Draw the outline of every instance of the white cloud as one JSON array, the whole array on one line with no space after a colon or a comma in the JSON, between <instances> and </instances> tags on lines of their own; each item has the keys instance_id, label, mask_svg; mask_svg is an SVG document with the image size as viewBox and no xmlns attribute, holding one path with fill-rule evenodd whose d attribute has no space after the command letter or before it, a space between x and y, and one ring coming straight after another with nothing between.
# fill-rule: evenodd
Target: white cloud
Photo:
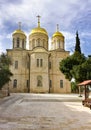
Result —
<instances>
[{"instance_id":1,"label":"white cloud","mask_svg":"<svg viewBox=\"0 0 91 130\"><path fill-rule=\"evenodd\" d=\"M41 25L44 26L48 26L46 27L50 28L50 26L53 31L53 25L55 29L55 27L57 23L59 23L62 29L66 29L70 27L72 23L73 20L74 22L74 18L77 22L77 20L80 16L81 13L84 13L85 10L84 10L87 6L87 2L83 2L83 3L79 0L69 0L71 1L65 0L46 0L42 0L44 1L38 0L31 0L25 1L27 0L21 0L21 3L17 4L9 3L4 3L0 6L2 6L0 15L1 19L0 22L3 27L2 23L4 23L4 21L8 21L13 23L14 24L18 23L19 21L23 22L24 26L31 29L31 28L36 26L37 24L36 14L37 15L41 15ZM18 0L16 0L17 2L15 3L18 3Z\"/></svg>"},{"instance_id":2,"label":"white cloud","mask_svg":"<svg viewBox=\"0 0 91 130\"><path fill-rule=\"evenodd\" d=\"M67 50L71 50L74 48L75 40L75 36L74 32L78 29L80 30L81 34L80 34L82 38L88 35L88 37L91 37L90 32L91 32L90 27L91 29L91 0L82 0L84 1L78 0L55 0L17 0L15 1L8 0L0 2L0 33L2 33L2 36L8 39L11 39L11 31L14 29L17 29L17 24L20 20L22 23L22 25L26 33L27 32L29 35L29 31L36 26L37 26L37 21L36 17L38 14L41 15L41 26L47 29L49 34L49 36L50 38L55 31L56 26L57 22L60 26L60 30L63 31L64 36L65 34L66 41L65 45ZM86 28L88 32L84 33L85 31ZM84 28L84 32L82 32L83 30ZM5 45L4 49L6 47ZM11 47L10 45L9 47ZM13 26L13 29L12 28ZM4 42L4 39L3 40Z\"/></svg>"},{"instance_id":3,"label":"white cloud","mask_svg":"<svg viewBox=\"0 0 91 130\"><path fill-rule=\"evenodd\" d=\"M83 37L91 37L91 33L89 32L82 32L81 35Z\"/></svg>"},{"instance_id":4,"label":"white cloud","mask_svg":"<svg viewBox=\"0 0 91 130\"><path fill-rule=\"evenodd\" d=\"M75 38L75 34L72 34L74 33L64 31L63 34L65 37L65 49L71 52L72 54L74 52L75 42L76 44Z\"/></svg>"},{"instance_id":5,"label":"white cloud","mask_svg":"<svg viewBox=\"0 0 91 130\"><path fill-rule=\"evenodd\" d=\"M83 8L81 8L85 6L84 1L82 6L79 4L79 0L73 0L75 1L69 0L71 1L65 0L60 0L62 1L58 0L57 1L51 0L42 0L44 1L38 0L31 0L25 1L27 0L22 0L21 4L14 4L12 3L3 4L1 9L1 13L0 15L3 20L4 22L4 20L8 20L13 19L13 21L22 21L29 25L32 21L32 25L34 21L34 23L36 23L35 16L39 14L45 19L42 21L45 25L46 22L50 23L54 22L55 24L55 21L59 22L60 20L60 23L66 26L69 26L73 18L77 16L79 12L79 10L83 10ZM2 15L5 14L7 15ZM8 4L8 6L6 5ZM73 7L75 8L72 8Z\"/></svg>"}]
</instances>

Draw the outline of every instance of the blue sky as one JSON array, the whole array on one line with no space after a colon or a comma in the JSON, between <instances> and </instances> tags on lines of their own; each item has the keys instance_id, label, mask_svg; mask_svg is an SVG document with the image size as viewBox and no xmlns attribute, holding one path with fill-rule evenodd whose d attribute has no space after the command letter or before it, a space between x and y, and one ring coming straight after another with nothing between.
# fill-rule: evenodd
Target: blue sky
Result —
<instances>
[{"instance_id":1,"label":"blue sky","mask_svg":"<svg viewBox=\"0 0 91 130\"><path fill-rule=\"evenodd\" d=\"M82 53L86 54L84 55L86 56L91 55L91 0L14 0L0 0L0 53L3 52L5 52L6 49L11 49L12 47L12 34L14 30L18 29L18 22L22 22L22 29L27 35L28 36L32 29L36 27L37 25L37 20L36 16L39 15L41 16L41 27L45 28L47 31L49 35L49 38L50 40L53 34L56 30L56 24L59 24L59 29L63 34L65 37L65 49L72 52L74 51L76 31L78 30L80 39L81 49Z\"/></svg>"}]
</instances>

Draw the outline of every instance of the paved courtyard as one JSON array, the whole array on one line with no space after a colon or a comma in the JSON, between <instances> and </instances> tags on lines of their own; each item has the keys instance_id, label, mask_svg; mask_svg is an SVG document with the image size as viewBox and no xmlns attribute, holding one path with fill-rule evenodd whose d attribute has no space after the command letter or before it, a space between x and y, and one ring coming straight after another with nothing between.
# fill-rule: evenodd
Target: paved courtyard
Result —
<instances>
[{"instance_id":1,"label":"paved courtyard","mask_svg":"<svg viewBox=\"0 0 91 130\"><path fill-rule=\"evenodd\" d=\"M62 95L57 94L53 95L55 94L11 94L11 96L7 97L3 98L5 99L0 99L0 130L91 130L91 111L89 108L85 107L83 107L81 101L84 98L82 97L78 97L78 95L70 94L60 94Z\"/></svg>"}]
</instances>

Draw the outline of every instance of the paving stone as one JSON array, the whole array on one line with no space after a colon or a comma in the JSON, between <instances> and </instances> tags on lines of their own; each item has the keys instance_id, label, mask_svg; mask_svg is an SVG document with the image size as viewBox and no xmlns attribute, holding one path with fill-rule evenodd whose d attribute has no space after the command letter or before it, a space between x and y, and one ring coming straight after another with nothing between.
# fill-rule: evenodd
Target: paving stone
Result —
<instances>
[{"instance_id":1,"label":"paving stone","mask_svg":"<svg viewBox=\"0 0 91 130\"><path fill-rule=\"evenodd\" d=\"M82 106L82 102L81 101L84 97L79 98L77 94L67 94L69 95L63 94L60 95L56 94L11 94L11 96L7 97L4 98L0 100L0 130L91 130L91 111L89 108Z\"/></svg>"}]
</instances>

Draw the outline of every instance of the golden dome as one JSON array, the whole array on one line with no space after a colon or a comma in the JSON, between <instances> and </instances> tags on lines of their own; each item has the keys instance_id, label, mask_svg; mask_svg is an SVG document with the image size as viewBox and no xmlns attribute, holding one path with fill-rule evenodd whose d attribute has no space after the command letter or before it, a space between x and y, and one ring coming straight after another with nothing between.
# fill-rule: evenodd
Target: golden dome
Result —
<instances>
[{"instance_id":1,"label":"golden dome","mask_svg":"<svg viewBox=\"0 0 91 130\"><path fill-rule=\"evenodd\" d=\"M18 29L13 32L13 36L15 34L22 34L26 36L25 34L21 29L21 22L19 22L18 25Z\"/></svg>"},{"instance_id":2,"label":"golden dome","mask_svg":"<svg viewBox=\"0 0 91 130\"><path fill-rule=\"evenodd\" d=\"M31 30L33 31L30 32L30 36L32 34L39 33L44 34L48 36L48 35L47 31L43 28L40 27L40 16L38 14L37 18L38 16L38 27L37 27Z\"/></svg>"},{"instance_id":3,"label":"golden dome","mask_svg":"<svg viewBox=\"0 0 91 130\"><path fill-rule=\"evenodd\" d=\"M60 32L58 31L54 33L52 37L57 37L55 36L63 37L64 38L63 34Z\"/></svg>"},{"instance_id":4,"label":"golden dome","mask_svg":"<svg viewBox=\"0 0 91 130\"><path fill-rule=\"evenodd\" d=\"M40 33L44 34L48 36L48 35L47 31L43 28L39 27L37 27L33 29L32 30L30 34Z\"/></svg>"},{"instance_id":5,"label":"golden dome","mask_svg":"<svg viewBox=\"0 0 91 130\"><path fill-rule=\"evenodd\" d=\"M13 34L13 35L16 34L22 34L26 36L24 32L22 30L18 29L14 31Z\"/></svg>"},{"instance_id":6,"label":"golden dome","mask_svg":"<svg viewBox=\"0 0 91 130\"><path fill-rule=\"evenodd\" d=\"M64 40L64 37L62 33L60 32L59 31L59 25L57 23L57 27L56 30L57 30L52 36L52 38L57 37L61 37L62 40Z\"/></svg>"}]
</instances>

